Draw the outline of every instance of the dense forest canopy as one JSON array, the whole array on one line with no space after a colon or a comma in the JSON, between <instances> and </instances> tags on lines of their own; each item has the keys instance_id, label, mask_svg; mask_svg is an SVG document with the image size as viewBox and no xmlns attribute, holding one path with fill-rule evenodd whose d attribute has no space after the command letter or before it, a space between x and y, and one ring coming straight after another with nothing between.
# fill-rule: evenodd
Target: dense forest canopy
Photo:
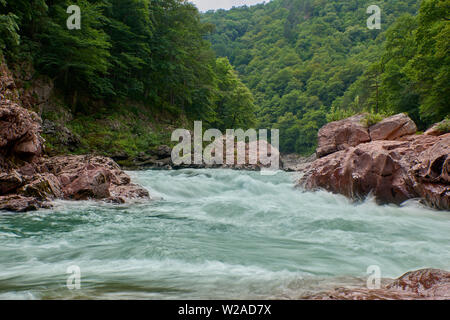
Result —
<instances>
[{"instance_id":1,"label":"dense forest canopy","mask_svg":"<svg viewBox=\"0 0 450 320\"><path fill-rule=\"evenodd\" d=\"M372 2L361 0L274 0L269 3L229 10L208 11L202 19L216 26L215 32L209 37L217 54L228 58L255 96L259 126L280 128L280 142L282 151L308 154L315 150L317 130L328 121L335 120L363 111L384 114L407 112L418 124L421 129L448 116L450 112L450 92L449 36L450 0L385 0ZM370 30L366 23L370 15L366 12L368 6L374 4L381 8L381 29Z\"/></svg>"},{"instance_id":2,"label":"dense forest canopy","mask_svg":"<svg viewBox=\"0 0 450 320\"><path fill-rule=\"evenodd\" d=\"M448 116L450 111L449 38L450 0L379 0L374 2L361 0L273 0L266 4L200 13L192 3L182 0L0 0L0 53L12 64L30 60L37 72L53 79L71 113L90 117L102 104L112 113L118 104L126 105L130 101L136 101L148 107L148 113L158 110L205 121L204 125L221 129L254 126L280 129L280 147L283 152L311 153L315 150L318 129L327 122L365 111L380 116L406 111L422 129ZM66 25L68 6L73 4L80 6L82 18L81 30L69 30ZM366 24L368 18L367 7L375 4L381 8L381 30L369 29Z\"/></svg>"},{"instance_id":3,"label":"dense forest canopy","mask_svg":"<svg viewBox=\"0 0 450 320\"><path fill-rule=\"evenodd\" d=\"M216 60L214 53L205 37L211 30L211 25L200 22L200 14L194 4L181 0L0 0L0 49L9 61L32 60L35 67L40 73L50 76L56 83L74 112L89 114L99 101L112 106L114 101L128 100L139 101L152 107L178 114L186 114L192 118L206 121L210 124L225 126L234 125L228 119L231 114L239 117L239 125L248 126L254 122L254 107L252 94L242 83L229 63L223 59ZM78 5L81 10L81 30L69 30L65 24L69 16L66 9L71 5Z\"/></svg>"}]
</instances>

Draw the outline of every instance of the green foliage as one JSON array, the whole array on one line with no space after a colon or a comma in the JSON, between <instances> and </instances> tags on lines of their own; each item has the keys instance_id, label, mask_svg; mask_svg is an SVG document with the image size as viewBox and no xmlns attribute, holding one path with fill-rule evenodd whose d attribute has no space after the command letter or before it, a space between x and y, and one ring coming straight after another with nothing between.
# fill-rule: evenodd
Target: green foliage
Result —
<instances>
[{"instance_id":1,"label":"green foliage","mask_svg":"<svg viewBox=\"0 0 450 320\"><path fill-rule=\"evenodd\" d=\"M437 128L440 132L445 133L450 133L450 118L447 118L445 119L437 125Z\"/></svg>"},{"instance_id":2,"label":"green foliage","mask_svg":"<svg viewBox=\"0 0 450 320\"><path fill-rule=\"evenodd\" d=\"M281 151L307 154L314 151L318 129L326 123L363 112L369 112L368 125L377 121L385 114L407 112L421 129L448 116L450 111L449 0L379 0L374 2L382 8L382 30L369 30L366 26L368 2L363 0L273 0L267 4L208 12L201 16L193 4L183 0L0 0L0 49L9 60L32 59L38 71L51 77L72 109L75 132L88 132L82 136L88 149L114 150L116 146L134 152L159 139L145 130L133 133L133 126L126 126L122 136L101 125L104 119L96 119L100 108L102 116L127 114L126 118L135 121L152 112L204 121L208 125L222 129L242 127L280 128ZM81 30L67 30L66 25L66 8L72 4L80 6L82 15ZM121 107L124 101L138 102L145 108Z\"/></svg>"},{"instance_id":3,"label":"green foliage","mask_svg":"<svg viewBox=\"0 0 450 320\"><path fill-rule=\"evenodd\" d=\"M19 17L10 12L7 14L0 14L0 54L4 49L8 48L10 53L12 53L20 43L20 37L18 33L19 29L18 22ZM0 0L0 8L6 6L6 0Z\"/></svg>"},{"instance_id":4,"label":"green foliage","mask_svg":"<svg viewBox=\"0 0 450 320\"><path fill-rule=\"evenodd\" d=\"M342 120L350 117L357 114L358 112L353 111L355 110L347 109L343 109L332 107L330 112L326 115L327 122L330 122Z\"/></svg>"},{"instance_id":5,"label":"green foliage","mask_svg":"<svg viewBox=\"0 0 450 320\"><path fill-rule=\"evenodd\" d=\"M38 68L44 73L54 78L56 82L71 98L72 107L77 107L79 92L87 93L99 98L112 91L112 87L106 76L108 72L110 55L109 51L110 45L107 35L103 30L102 12L103 4L93 4L85 0L74 1L60 1L49 8L49 18L39 38L42 44L42 53L36 57ZM80 30L69 30L66 26L67 15L66 10L71 3L80 6L82 14L82 26Z\"/></svg>"},{"instance_id":6,"label":"green foliage","mask_svg":"<svg viewBox=\"0 0 450 320\"><path fill-rule=\"evenodd\" d=\"M216 113L215 127L223 130L231 128L240 128L247 129L254 125L255 119L255 112L254 99L249 89L242 83L237 74L226 58L219 58L216 62L216 66L215 70L217 77L217 82Z\"/></svg>"},{"instance_id":7,"label":"green foliage","mask_svg":"<svg viewBox=\"0 0 450 320\"><path fill-rule=\"evenodd\" d=\"M380 122L387 117L383 114L374 113L376 114L374 114L370 113L372 114L367 114L361 121L362 124L368 128Z\"/></svg>"},{"instance_id":8,"label":"green foliage","mask_svg":"<svg viewBox=\"0 0 450 320\"><path fill-rule=\"evenodd\" d=\"M144 106L134 106L115 105L114 112L106 110L100 110L95 114L88 116L79 116L68 124L69 129L81 138L81 145L75 153L99 153L105 155L112 155L121 152L125 152L132 158L142 151L148 151L153 147L162 143L167 144L170 142L170 134L167 132L163 135L164 130L158 127L158 121L150 115L144 115L145 110Z\"/></svg>"},{"instance_id":9,"label":"green foliage","mask_svg":"<svg viewBox=\"0 0 450 320\"><path fill-rule=\"evenodd\" d=\"M450 28L448 17L450 13L450 2L441 0L423 0L417 17L407 14L402 15L385 33L385 41L378 61L372 63L364 74L345 93L342 100L337 100L336 105L346 109L355 109L355 103L347 103L353 99L358 98L359 109L370 109L373 104L367 96L374 86L366 81L371 70L375 70L379 95L379 109L396 113L407 112L422 130L434 123L439 121L450 114L450 73L449 43Z\"/></svg>"},{"instance_id":10,"label":"green foliage","mask_svg":"<svg viewBox=\"0 0 450 320\"><path fill-rule=\"evenodd\" d=\"M91 117L96 114L99 106L105 106L111 114L115 113L114 107L119 102L132 100L148 106L148 111L167 112L178 116L186 114L192 119L203 120L209 124L219 124L223 126L249 126L253 121L254 107L252 94L239 79L237 73L230 68L229 72L217 67L215 55L205 37L212 29L211 25L200 21L200 14L194 5L183 0L20 0L6 2L0 0L0 4L5 7L7 15L0 15L0 49L8 46L8 53L13 53L12 44L16 47L20 36L26 43L18 48L23 57L30 54L38 71L51 77L71 108L71 112L80 119L84 116ZM81 30L69 30L65 24L69 15L66 11L69 5L78 5L81 10ZM118 137L117 144L123 141Z\"/></svg>"},{"instance_id":11,"label":"green foliage","mask_svg":"<svg viewBox=\"0 0 450 320\"><path fill-rule=\"evenodd\" d=\"M417 53L411 62L411 76L417 84L417 91L420 97L420 106L419 108L420 116L429 123L438 121L450 114L450 40L450 26L449 22L450 12L450 1L446 0L423 0L418 18L418 28L415 35Z\"/></svg>"},{"instance_id":12,"label":"green foliage","mask_svg":"<svg viewBox=\"0 0 450 320\"><path fill-rule=\"evenodd\" d=\"M337 120L361 112L381 113L389 110L383 102L382 80L383 66L378 60L383 51L384 31L398 18L405 13L414 14L418 8L416 0L395 1L391 0L373 2L382 8L382 30L369 30L366 25L368 1L358 0L332 0L328 1L312 0L272 0L271 2L250 7L235 8L228 11L221 10L205 13L203 20L216 25L216 31L209 37L217 54L228 58L254 95L257 108L257 126L262 127L280 127L280 147L283 152L309 153L314 151L317 138L317 130L327 121Z\"/></svg>"}]
</instances>

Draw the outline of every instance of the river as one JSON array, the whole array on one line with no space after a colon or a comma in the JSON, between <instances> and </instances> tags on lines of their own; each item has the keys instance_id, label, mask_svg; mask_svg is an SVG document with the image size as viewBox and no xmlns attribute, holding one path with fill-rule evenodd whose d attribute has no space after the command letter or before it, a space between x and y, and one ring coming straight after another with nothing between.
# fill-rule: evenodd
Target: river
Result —
<instances>
[{"instance_id":1,"label":"river","mask_svg":"<svg viewBox=\"0 0 450 320\"><path fill-rule=\"evenodd\" d=\"M428 267L450 269L450 213L430 210L411 200L400 208L394 205L378 206L371 199L356 204L342 196L321 192L304 192L294 187L296 174L281 172L273 176L263 176L256 172L225 170L185 170L176 171L150 171L128 172L134 181L146 187L154 198L151 202L116 205L93 201L81 202L58 201L53 208L30 213L0 215L0 299L292 299L342 285L363 286L367 278L367 267L377 265L383 278L397 277L408 271ZM66 286L68 266L78 266L81 273L80 289L70 290Z\"/></svg>"}]
</instances>

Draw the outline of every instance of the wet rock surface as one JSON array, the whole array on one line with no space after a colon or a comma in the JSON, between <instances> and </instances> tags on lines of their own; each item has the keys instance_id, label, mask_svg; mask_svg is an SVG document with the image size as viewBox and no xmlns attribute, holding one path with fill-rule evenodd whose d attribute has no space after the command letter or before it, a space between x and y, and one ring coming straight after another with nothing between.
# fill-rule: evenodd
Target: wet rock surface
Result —
<instances>
[{"instance_id":1,"label":"wet rock surface","mask_svg":"<svg viewBox=\"0 0 450 320\"><path fill-rule=\"evenodd\" d=\"M388 279L383 279L381 288L372 290L365 288L350 288L340 287L328 292L324 292L314 295L301 297L301 299L324 300L446 300L450 299L450 272L437 269L424 269L410 272L409 272L394 280Z\"/></svg>"},{"instance_id":2,"label":"wet rock surface","mask_svg":"<svg viewBox=\"0 0 450 320\"><path fill-rule=\"evenodd\" d=\"M437 209L450 210L450 181L449 177L450 165L450 133L437 136L431 135L403 135L411 132L415 126L403 114L388 118L368 130L377 138L389 137L389 140L377 140L359 144L330 154L310 163L303 168L303 174L298 185L308 190L323 189L357 199L364 198L370 194L374 195L379 203L391 203L400 204L406 200L414 198L419 198L428 205Z\"/></svg>"},{"instance_id":3,"label":"wet rock surface","mask_svg":"<svg viewBox=\"0 0 450 320\"><path fill-rule=\"evenodd\" d=\"M215 168L256 171L260 171L264 169L270 170L270 159L278 158L280 169L283 166L279 150L265 140L249 141L244 142L235 140L234 145L235 154L231 156L231 162L227 163L226 138L224 135L221 139L214 140L211 145L206 147L202 151L202 158L200 163L196 163L193 148L191 151L190 163L185 163L188 161L183 161L183 163L174 163L172 156L172 149L165 145L159 146L156 150L152 151L148 154L144 153L139 154L134 161L134 165L127 167L130 169L161 169L165 170L194 168L192 169ZM289 171L293 171L293 167L301 163L294 163L293 157L303 163L311 160L304 161L306 158L296 155L289 155L287 162L290 167ZM206 157L204 151L209 147L211 152ZM222 149L222 154L216 156L216 152ZM239 158L238 154L243 154L242 158Z\"/></svg>"},{"instance_id":4,"label":"wet rock surface","mask_svg":"<svg viewBox=\"0 0 450 320\"><path fill-rule=\"evenodd\" d=\"M41 129L40 117L35 113L28 110L9 100L4 99L0 99L0 152L4 158L18 158L22 160L32 161L34 158L42 155L43 147L43 140L40 135Z\"/></svg>"},{"instance_id":5,"label":"wet rock surface","mask_svg":"<svg viewBox=\"0 0 450 320\"><path fill-rule=\"evenodd\" d=\"M48 158L43 156L44 148L44 141L41 136L42 128L42 121L36 113L28 110L19 105L14 82L6 71L2 69L0 75L0 210L22 212L36 210L40 208L47 208L51 206L51 201L57 199L83 200L92 199L103 200L114 203L124 203L132 199L150 199L148 191L138 185L131 183L130 177L110 158L95 156L63 156ZM53 123L47 122L44 129L50 134L60 131L64 134L69 145L78 143L76 137L65 131ZM12 97L14 101L5 97Z\"/></svg>"},{"instance_id":6,"label":"wet rock surface","mask_svg":"<svg viewBox=\"0 0 450 320\"><path fill-rule=\"evenodd\" d=\"M362 123L362 121L365 117L364 113L342 120L329 123L320 129L318 135L318 147L316 153L318 158L320 158L338 151L347 149L369 141L371 140L368 129Z\"/></svg>"}]
</instances>

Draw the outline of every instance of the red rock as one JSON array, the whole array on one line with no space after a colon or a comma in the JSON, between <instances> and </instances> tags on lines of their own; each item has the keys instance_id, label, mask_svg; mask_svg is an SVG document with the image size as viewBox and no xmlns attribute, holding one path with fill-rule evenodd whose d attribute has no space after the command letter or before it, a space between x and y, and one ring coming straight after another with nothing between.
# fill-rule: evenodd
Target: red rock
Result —
<instances>
[{"instance_id":1,"label":"red rock","mask_svg":"<svg viewBox=\"0 0 450 320\"><path fill-rule=\"evenodd\" d=\"M120 197L124 199L149 198L149 194L147 190L137 185L131 183L130 177L124 172L120 168L112 159L106 157L96 156L61 156L41 160L37 165L39 172L49 172L55 175L58 179L62 187L64 193L64 197L70 199L82 200L90 198L95 199L106 199L111 197Z\"/></svg>"},{"instance_id":2,"label":"red rock","mask_svg":"<svg viewBox=\"0 0 450 320\"><path fill-rule=\"evenodd\" d=\"M317 294L301 297L301 299L322 300L448 300L450 297L450 272L436 269L424 269L410 272L409 272L395 280L387 279L383 279L381 283L386 283L379 289L375 289L371 290L366 287L340 287L328 292L322 292Z\"/></svg>"},{"instance_id":3,"label":"red rock","mask_svg":"<svg viewBox=\"0 0 450 320\"><path fill-rule=\"evenodd\" d=\"M34 211L40 208L49 208L50 204L46 202L43 202L33 197L27 197L15 194L13 195L0 196L0 211L4 210L8 211L19 212Z\"/></svg>"},{"instance_id":4,"label":"red rock","mask_svg":"<svg viewBox=\"0 0 450 320\"><path fill-rule=\"evenodd\" d=\"M438 136L442 135L446 133L439 129L439 126L445 123L449 124L450 120L446 119L447 120L444 120L439 123L437 123L435 124L426 131L425 131L424 135L427 135Z\"/></svg>"},{"instance_id":5,"label":"red rock","mask_svg":"<svg viewBox=\"0 0 450 320\"><path fill-rule=\"evenodd\" d=\"M77 200L98 199L105 199L110 197L110 191L109 193L110 183L110 177L109 173L106 169L102 168L92 168L89 170L85 170L78 173L78 177L68 185L63 186L63 191L66 198Z\"/></svg>"},{"instance_id":6,"label":"red rock","mask_svg":"<svg viewBox=\"0 0 450 320\"><path fill-rule=\"evenodd\" d=\"M21 176L19 175L17 171L13 170L10 172L1 172L0 175L0 195L8 194L9 193L16 190L17 189L23 184L23 180Z\"/></svg>"},{"instance_id":7,"label":"red rock","mask_svg":"<svg viewBox=\"0 0 450 320\"><path fill-rule=\"evenodd\" d=\"M413 198L421 198L429 205L437 209L450 210L450 187L449 176L450 166L449 162L450 134L438 136L419 135L405 136L396 141L379 140L366 143L340 151L334 153L310 163L305 169L299 185L309 190L321 188L335 193L339 193L352 198L364 198L370 194L374 195L379 203L391 203L400 204L406 200Z\"/></svg>"},{"instance_id":8,"label":"red rock","mask_svg":"<svg viewBox=\"0 0 450 320\"><path fill-rule=\"evenodd\" d=\"M441 135L431 147L422 152L418 158L418 164L413 169L413 173L417 179L421 182L439 183L446 184L450 184L450 133L445 135Z\"/></svg>"},{"instance_id":9,"label":"red rock","mask_svg":"<svg viewBox=\"0 0 450 320\"><path fill-rule=\"evenodd\" d=\"M423 269L416 271L406 273L391 284L387 286L387 289L394 289L412 293L417 295L420 297L440 299L450 299L450 272L436 269Z\"/></svg>"},{"instance_id":10,"label":"red rock","mask_svg":"<svg viewBox=\"0 0 450 320\"><path fill-rule=\"evenodd\" d=\"M40 200L51 200L59 198L60 200L64 195L59 180L52 174L46 174L40 175L40 174L33 176L32 181L20 188L17 192L22 195L29 197L34 197Z\"/></svg>"},{"instance_id":11,"label":"red rock","mask_svg":"<svg viewBox=\"0 0 450 320\"><path fill-rule=\"evenodd\" d=\"M52 91L52 82L43 79L32 89L22 93L20 99L14 80L5 63L0 63L0 210L21 211L35 210L39 208L48 206L46 200L61 199L73 199L78 200L91 199L100 199L120 203L131 198L149 198L149 192L138 185L132 184L129 176L111 159L104 157L82 156L66 156L50 158L42 158L43 142L41 135L41 119L37 114L18 105L22 103L32 106L45 103ZM36 101L34 92L38 96Z\"/></svg>"},{"instance_id":12,"label":"red rock","mask_svg":"<svg viewBox=\"0 0 450 320\"><path fill-rule=\"evenodd\" d=\"M30 161L42 154L43 148L43 140L40 135L41 128L39 116L35 113L27 110L8 100L2 100L0 103L0 153L6 156L15 156Z\"/></svg>"},{"instance_id":13,"label":"red rock","mask_svg":"<svg viewBox=\"0 0 450 320\"><path fill-rule=\"evenodd\" d=\"M35 163L26 165L15 173L18 179L22 179L23 186L13 192L19 193L2 198L0 210L21 211L35 210L46 205L45 201L57 199L85 200L90 199L103 200L113 203L122 203L131 199L150 199L148 191L138 185L132 183L130 178L112 159L96 156L61 156L52 158L41 158ZM14 180L11 175L5 175L5 179Z\"/></svg>"},{"instance_id":14,"label":"red rock","mask_svg":"<svg viewBox=\"0 0 450 320\"><path fill-rule=\"evenodd\" d=\"M369 142L370 138L368 129L361 123L365 116L364 114L360 114L347 119L342 120L329 123L320 129L318 135L318 147L316 153L319 158L338 151L347 149L347 148L356 146L362 143Z\"/></svg>"},{"instance_id":15,"label":"red rock","mask_svg":"<svg viewBox=\"0 0 450 320\"><path fill-rule=\"evenodd\" d=\"M300 184L307 189L313 189L322 188L335 193L339 193L352 198L363 198L372 193L381 202L391 202L399 204L408 199L414 196L414 190L410 187L408 187L406 171L400 164L399 161L394 159L392 152L398 152L397 148L403 148L403 142L376 141L376 142L362 144L356 147L343 151L337 152L328 156L317 160L310 164L310 168L301 179Z\"/></svg>"},{"instance_id":16,"label":"red rock","mask_svg":"<svg viewBox=\"0 0 450 320\"><path fill-rule=\"evenodd\" d=\"M413 120L410 119L406 114L402 113L389 117L374 125L369 128L370 138L372 140L396 140L396 139L407 135L411 135L417 133L417 128Z\"/></svg>"}]
</instances>

